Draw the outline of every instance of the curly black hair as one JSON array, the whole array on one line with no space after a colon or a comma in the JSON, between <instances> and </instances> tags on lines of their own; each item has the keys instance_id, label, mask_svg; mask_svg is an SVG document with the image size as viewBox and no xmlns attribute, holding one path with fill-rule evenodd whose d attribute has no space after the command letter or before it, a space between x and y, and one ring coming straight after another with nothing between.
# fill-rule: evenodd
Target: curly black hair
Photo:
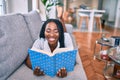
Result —
<instances>
[{"instance_id":1,"label":"curly black hair","mask_svg":"<svg viewBox=\"0 0 120 80\"><path fill-rule=\"evenodd\" d=\"M53 22L57 25L58 30L60 37L59 35L60 48L61 48L65 47L64 40L64 31L62 23L58 20L56 19L48 19L47 22L46 20L42 26L39 36L41 38L45 38L45 33L44 35L45 29L48 23Z\"/></svg>"}]
</instances>

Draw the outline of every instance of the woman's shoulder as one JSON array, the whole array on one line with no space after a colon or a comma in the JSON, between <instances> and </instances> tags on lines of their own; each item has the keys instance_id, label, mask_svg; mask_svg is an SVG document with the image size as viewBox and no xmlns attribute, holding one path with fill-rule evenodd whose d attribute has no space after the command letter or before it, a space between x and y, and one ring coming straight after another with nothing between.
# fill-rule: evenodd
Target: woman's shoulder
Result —
<instances>
[{"instance_id":1,"label":"woman's shoulder","mask_svg":"<svg viewBox=\"0 0 120 80\"><path fill-rule=\"evenodd\" d=\"M39 45L44 43L45 40L43 38L39 38L35 40L34 44L39 44Z\"/></svg>"},{"instance_id":2,"label":"woman's shoulder","mask_svg":"<svg viewBox=\"0 0 120 80\"><path fill-rule=\"evenodd\" d=\"M42 38L39 38L34 41L36 42L41 42L46 41Z\"/></svg>"},{"instance_id":3,"label":"woman's shoulder","mask_svg":"<svg viewBox=\"0 0 120 80\"><path fill-rule=\"evenodd\" d=\"M45 40L43 38L40 38L36 39L33 45L33 47L34 47L38 49L43 49L44 43Z\"/></svg>"}]
</instances>

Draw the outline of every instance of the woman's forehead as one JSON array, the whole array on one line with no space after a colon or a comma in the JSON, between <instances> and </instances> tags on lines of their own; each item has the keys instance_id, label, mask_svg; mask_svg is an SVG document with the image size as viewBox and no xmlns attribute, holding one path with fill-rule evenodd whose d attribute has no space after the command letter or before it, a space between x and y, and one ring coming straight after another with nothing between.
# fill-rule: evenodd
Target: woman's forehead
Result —
<instances>
[{"instance_id":1,"label":"woman's forehead","mask_svg":"<svg viewBox=\"0 0 120 80\"><path fill-rule=\"evenodd\" d=\"M46 26L46 30L48 28L53 29L57 29L57 26L55 22L49 22Z\"/></svg>"}]
</instances>

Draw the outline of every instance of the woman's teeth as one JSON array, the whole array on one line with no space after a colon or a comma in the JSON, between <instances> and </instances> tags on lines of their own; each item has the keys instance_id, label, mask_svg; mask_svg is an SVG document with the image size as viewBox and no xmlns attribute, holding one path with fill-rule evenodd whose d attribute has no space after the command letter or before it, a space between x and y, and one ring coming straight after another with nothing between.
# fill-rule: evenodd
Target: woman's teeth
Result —
<instances>
[{"instance_id":1,"label":"woman's teeth","mask_svg":"<svg viewBox=\"0 0 120 80\"><path fill-rule=\"evenodd\" d=\"M56 39L54 38L49 38L50 41L54 41Z\"/></svg>"}]
</instances>

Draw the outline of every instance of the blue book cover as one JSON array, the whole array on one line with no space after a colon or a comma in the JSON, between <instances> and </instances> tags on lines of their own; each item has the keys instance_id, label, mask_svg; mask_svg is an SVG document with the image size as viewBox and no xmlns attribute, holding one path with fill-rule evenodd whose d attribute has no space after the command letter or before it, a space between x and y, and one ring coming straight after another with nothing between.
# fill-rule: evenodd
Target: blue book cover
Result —
<instances>
[{"instance_id":1,"label":"blue book cover","mask_svg":"<svg viewBox=\"0 0 120 80\"><path fill-rule=\"evenodd\" d=\"M36 66L40 67L40 69L44 71L45 74L50 76L53 77L55 76L58 70L64 67L66 68L67 72L69 72L74 70L74 67L76 59L77 49L73 50L68 50L64 48L65 49L61 48L60 49L52 53L46 52L42 50L34 49L28 49L28 52L30 56L30 60L32 65L32 69L34 70Z\"/></svg>"}]
</instances>

